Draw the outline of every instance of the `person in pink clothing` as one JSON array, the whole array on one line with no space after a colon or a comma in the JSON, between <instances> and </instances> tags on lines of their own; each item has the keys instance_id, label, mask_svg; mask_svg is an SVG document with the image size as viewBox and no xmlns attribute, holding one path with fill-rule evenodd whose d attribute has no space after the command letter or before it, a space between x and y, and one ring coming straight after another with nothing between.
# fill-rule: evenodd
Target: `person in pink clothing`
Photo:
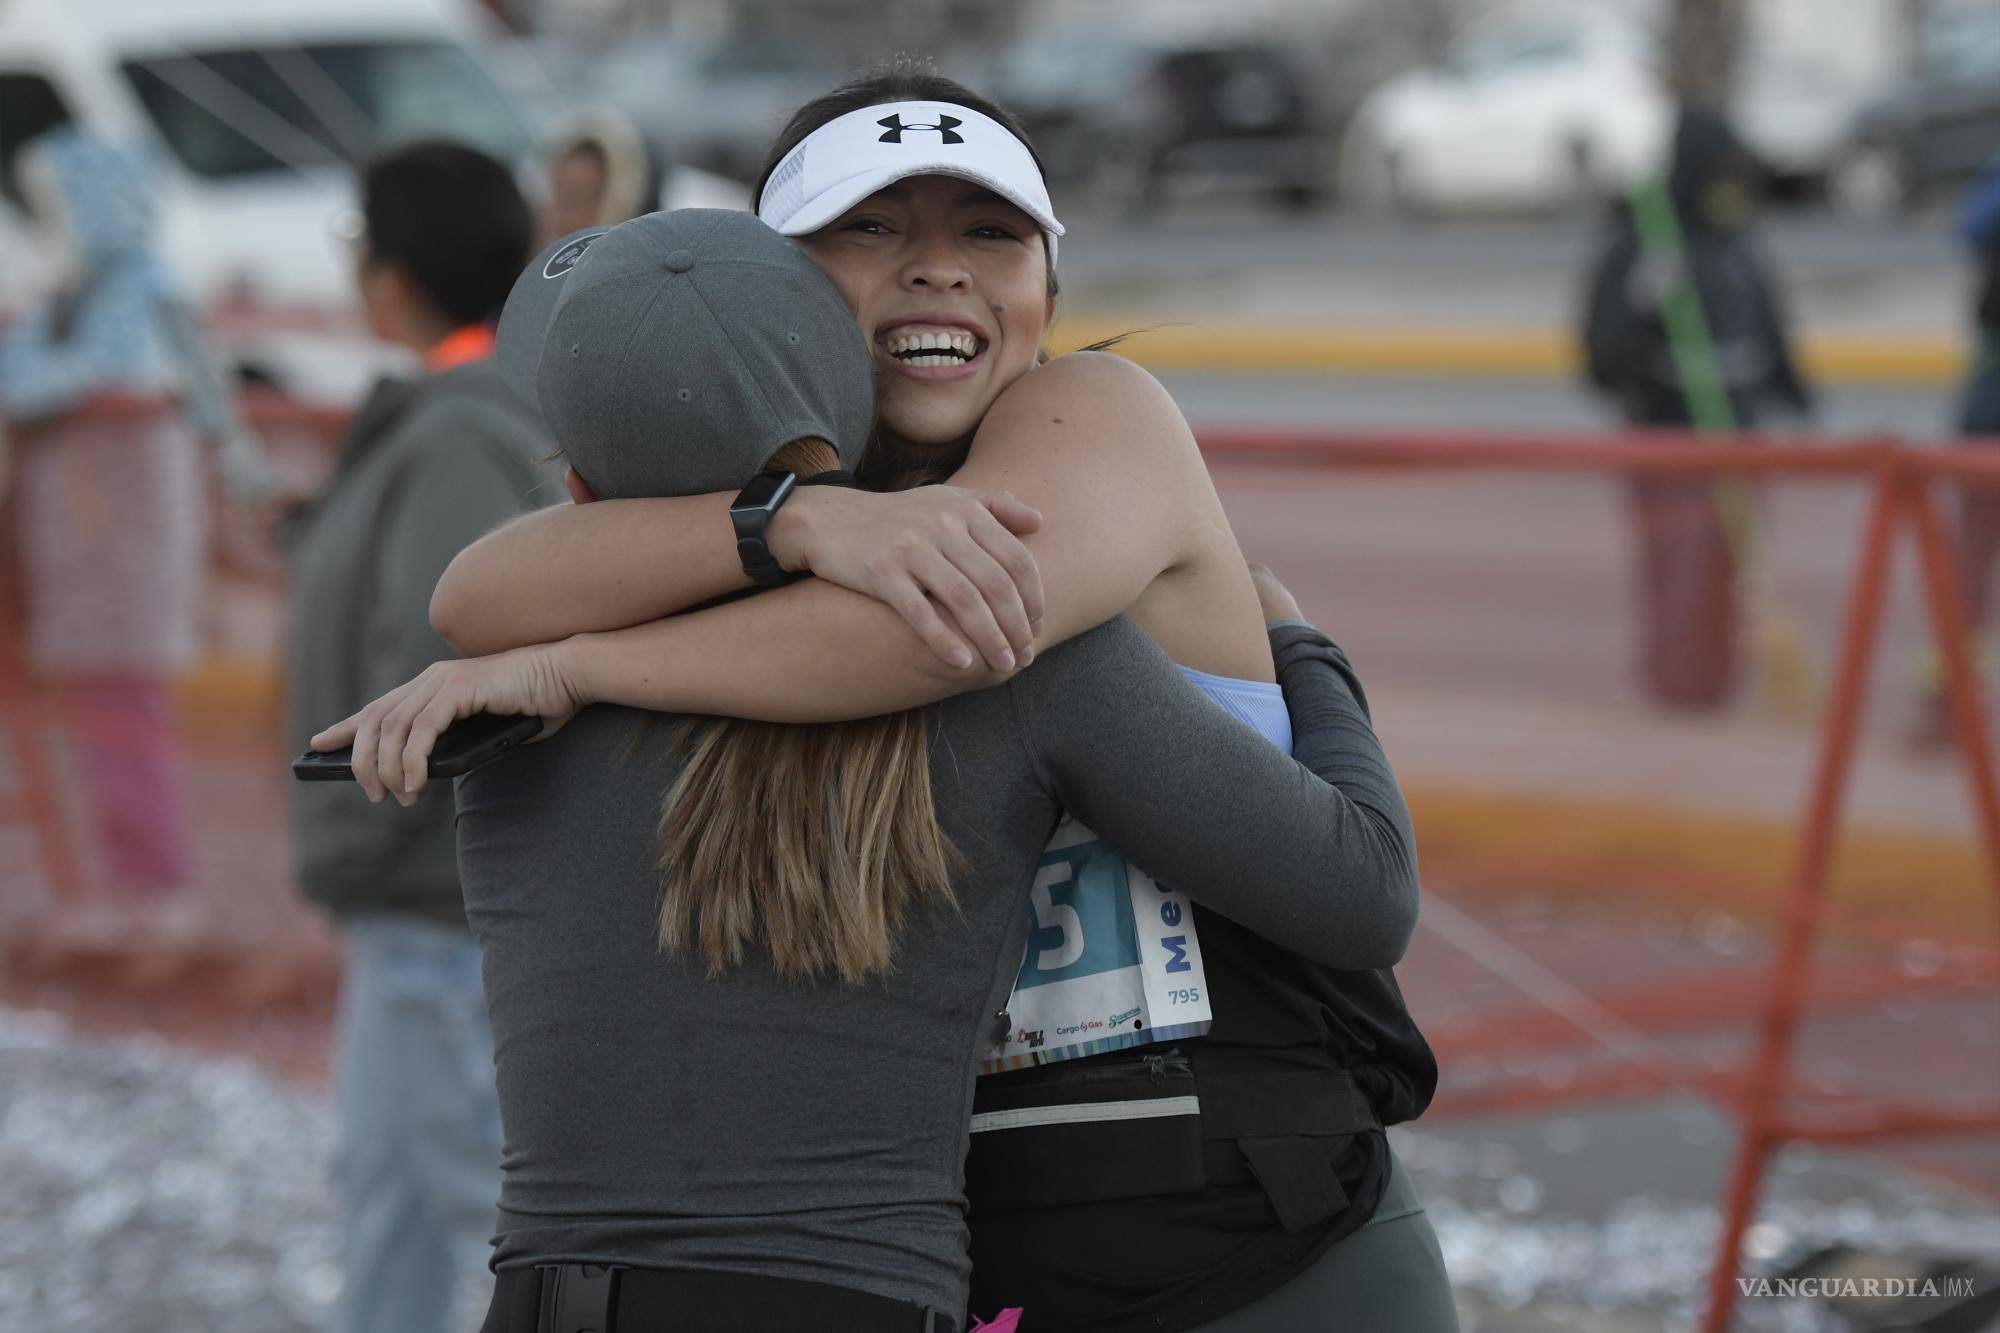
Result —
<instances>
[{"instance_id":1,"label":"person in pink clothing","mask_svg":"<svg viewBox=\"0 0 2000 1333\"><path fill-rule=\"evenodd\" d=\"M96 812L106 871L122 891L154 898L191 880L195 865L183 814L184 758L173 715L172 680L194 660L206 530L203 473L196 432L217 441L223 476L239 499L260 499L273 488L263 454L232 411L220 376L153 250L152 182L143 158L124 148L68 127L43 136L23 154L19 170L24 193L69 270L54 300L0 337L0 413L25 437L19 458L18 541L28 597L28 648L35 671L59 682ZM187 413L94 416L78 409L116 396L182 399Z\"/></svg>"}]
</instances>

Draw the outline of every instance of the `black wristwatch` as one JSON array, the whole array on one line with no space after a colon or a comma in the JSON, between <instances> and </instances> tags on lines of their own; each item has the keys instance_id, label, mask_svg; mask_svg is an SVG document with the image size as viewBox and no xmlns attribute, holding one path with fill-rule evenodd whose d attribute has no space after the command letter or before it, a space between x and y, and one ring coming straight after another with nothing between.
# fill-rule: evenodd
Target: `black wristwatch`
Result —
<instances>
[{"instance_id":1,"label":"black wristwatch","mask_svg":"<svg viewBox=\"0 0 2000 1333\"><path fill-rule=\"evenodd\" d=\"M795 474L787 472L780 474L759 474L740 491L731 504L730 514L742 567L753 580L765 587L785 586L799 576L785 570L771 553L767 543L769 521L792 493L797 481Z\"/></svg>"}]
</instances>

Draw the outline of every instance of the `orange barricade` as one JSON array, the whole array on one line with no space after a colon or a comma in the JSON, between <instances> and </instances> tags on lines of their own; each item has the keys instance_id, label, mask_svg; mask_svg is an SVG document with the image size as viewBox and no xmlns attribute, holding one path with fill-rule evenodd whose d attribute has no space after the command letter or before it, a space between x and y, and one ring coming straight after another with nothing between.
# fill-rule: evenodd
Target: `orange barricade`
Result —
<instances>
[{"instance_id":1,"label":"orange barricade","mask_svg":"<svg viewBox=\"0 0 2000 1333\"><path fill-rule=\"evenodd\" d=\"M1715 1333L1727 1327L1735 1300L1738 1259L1768 1158L1786 1142L1859 1143L1892 1136L1954 1130L2000 1129L2000 1107L1962 1111L1849 1105L1817 1118L1795 1115L1790 1106L1792 1061L1814 946L1824 921L1831 860L1856 749L1856 731L1879 634L1892 549L1899 530L1912 533L1918 545L1930 617L1941 649L1955 736L1964 761L1996 893L2000 896L2000 792L1951 544L1935 492L1940 482L2000 487L2000 457L1914 449L1889 439L1837 443L1764 437L1725 443L1668 432L1572 438L1496 433L1429 437L1386 433L1210 432L1199 432L1203 449L1214 458L1276 461L1290 466L1702 475L1720 473L1809 476L1863 481L1872 489L1872 506L1851 583L1833 685L1819 723L1815 763L1801 818L1794 871L1787 887L1778 952L1762 985L1756 1054L1740 1078L1654 1068L1634 1070L1624 1087L1655 1090L1670 1086L1702 1089L1736 1113L1742 1132L1728 1191L1705 1328ZM10 607L0 600L0 727L26 789L0 807L0 817L29 821L38 835L45 874L60 895L78 893L78 874L43 741L42 720L24 673ZM325 441L338 432L344 413L253 396L249 414L267 434L289 431ZM1535 1098L1542 1103L1582 1096L1581 1085ZM121 403L92 408L104 411L158 410L158 406Z\"/></svg>"},{"instance_id":2,"label":"orange barricade","mask_svg":"<svg viewBox=\"0 0 2000 1333\"><path fill-rule=\"evenodd\" d=\"M1209 455L1330 466L1683 474L1744 473L1852 476L1870 483L1874 499L1850 590L1834 683L1820 723L1816 761L1801 820L1795 867L1784 902L1779 949L1761 998L1756 1056L1740 1080L1720 1079L1705 1071L1639 1070L1626 1086L1701 1088L1734 1110L1742 1134L1729 1180L1704 1329L1726 1330L1735 1304L1740 1253L1768 1160L1785 1142L1856 1143L1923 1133L2000 1129L2000 1106L1961 1111L1911 1107L1844 1108L1818 1117L1795 1116L1789 1108L1792 1060L1815 943L1823 924L1830 871L1865 693L1877 646L1894 539L1899 529L1911 530L1918 543L1931 622L1944 659L1946 691L1996 895L2000 907L2000 790L1951 542L1934 491L1939 480L2000 487L2000 457L1916 450L1889 440L1835 445L1761 437L1726 445L1665 432L1598 440L1496 435L1437 437L1356 433L1339 435L1209 431L1200 436ZM1571 1086L1538 1098L1542 1103L1579 1098L1587 1089Z\"/></svg>"}]
</instances>

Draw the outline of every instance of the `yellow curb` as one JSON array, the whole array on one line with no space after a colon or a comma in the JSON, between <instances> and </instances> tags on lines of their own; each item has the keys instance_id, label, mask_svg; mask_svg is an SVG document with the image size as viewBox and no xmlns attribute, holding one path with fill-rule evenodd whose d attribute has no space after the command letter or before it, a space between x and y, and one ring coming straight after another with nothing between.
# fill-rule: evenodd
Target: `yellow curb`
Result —
<instances>
[{"instance_id":1,"label":"yellow curb","mask_svg":"<svg viewBox=\"0 0 2000 1333\"><path fill-rule=\"evenodd\" d=\"M1774 919L1798 864L1799 830L1794 822L1636 804L1509 794L1445 783L1416 782L1408 786L1425 880L1456 892L1532 893L1567 898L1647 897L1678 906L1712 906L1751 918ZM1850 827L1835 851L1830 897L1844 921L1934 935L1953 942L2000 945L2000 908L1979 847L1973 840L1871 827Z\"/></svg>"},{"instance_id":2,"label":"yellow curb","mask_svg":"<svg viewBox=\"0 0 2000 1333\"><path fill-rule=\"evenodd\" d=\"M1810 378L1829 383L1895 383L1925 385L1953 385L1963 377L1967 366L1966 350L1956 339L1919 336L1896 338L1830 334L1804 337L1799 355L1803 370Z\"/></svg>"},{"instance_id":3,"label":"yellow curb","mask_svg":"<svg viewBox=\"0 0 2000 1333\"><path fill-rule=\"evenodd\" d=\"M1131 335L1117 350L1150 370L1167 371L1372 374L1384 376L1573 379L1580 373L1579 349L1571 334L1547 330L1382 329L1366 330L1333 327L1200 325L1136 317L1087 315L1063 318L1054 331L1051 350L1066 351L1125 333ZM1951 384L1963 373L1965 354L1957 340L1927 335L1888 337L1829 333L1805 336L1799 353L1807 374L1821 382Z\"/></svg>"}]
</instances>

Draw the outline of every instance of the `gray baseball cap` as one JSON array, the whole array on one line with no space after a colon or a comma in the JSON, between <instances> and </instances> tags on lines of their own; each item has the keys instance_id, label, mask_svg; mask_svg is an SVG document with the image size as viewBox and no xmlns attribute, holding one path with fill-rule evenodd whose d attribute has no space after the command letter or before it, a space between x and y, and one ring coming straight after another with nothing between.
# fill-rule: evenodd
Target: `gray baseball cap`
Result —
<instances>
[{"instance_id":1,"label":"gray baseball cap","mask_svg":"<svg viewBox=\"0 0 2000 1333\"><path fill-rule=\"evenodd\" d=\"M757 474L773 452L792 440L813 435L829 441L848 471L857 466L874 422L874 365L866 339L833 283L796 245L747 212L686 208L563 236L536 258L518 280L503 310L496 359L512 390L543 417L577 473L604 499L737 490Z\"/></svg>"}]
</instances>

